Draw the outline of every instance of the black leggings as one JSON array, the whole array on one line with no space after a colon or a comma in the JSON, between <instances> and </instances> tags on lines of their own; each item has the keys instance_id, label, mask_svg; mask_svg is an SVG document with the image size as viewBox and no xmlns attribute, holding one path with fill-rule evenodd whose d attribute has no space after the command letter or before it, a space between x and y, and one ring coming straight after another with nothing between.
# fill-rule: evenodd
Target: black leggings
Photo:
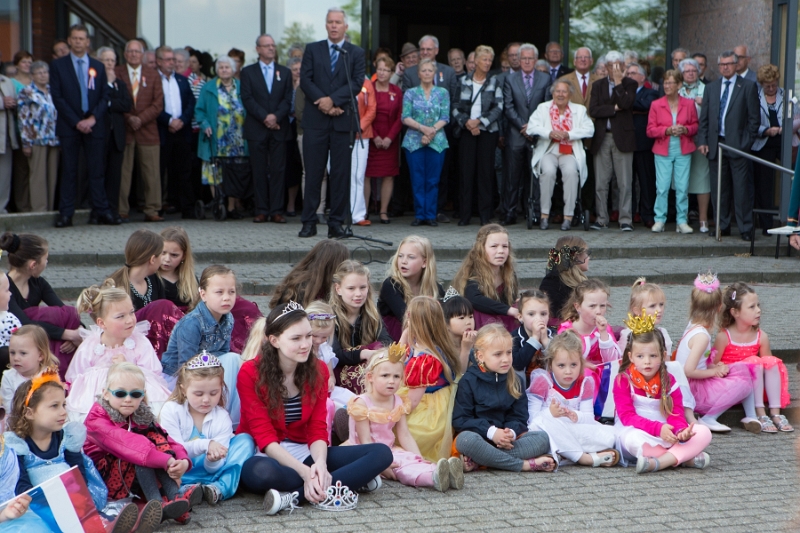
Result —
<instances>
[{"instance_id":1,"label":"black leggings","mask_svg":"<svg viewBox=\"0 0 800 533\"><path fill-rule=\"evenodd\" d=\"M338 481L352 490L357 491L391 465L393 458L390 448L383 444L376 443L353 446L328 447L327 466L334 484ZM298 491L300 503L305 501L303 479L292 468L282 465L272 457L254 456L246 461L242 469L241 481L249 491L263 494L272 488L282 492ZM313 459L309 456L304 463L310 467L313 463Z\"/></svg>"}]
</instances>

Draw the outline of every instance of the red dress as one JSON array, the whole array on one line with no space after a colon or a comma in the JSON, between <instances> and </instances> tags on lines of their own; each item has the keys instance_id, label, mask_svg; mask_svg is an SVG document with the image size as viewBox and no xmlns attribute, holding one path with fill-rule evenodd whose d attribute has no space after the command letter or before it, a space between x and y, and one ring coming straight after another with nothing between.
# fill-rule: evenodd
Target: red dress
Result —
<instances>
[{"instance_id":1,"label":"red dress","mask_svg":"<svg viewBox=\"0 0 800 533\"><path fill-rule=\"evenodd\" d=\"M372 124L373 132L375 137L390 138L392 143L389 149L378 149L372 142L369 152L366 171L366 177L382 177L395 176L399 174L399 159L401 119L403 96L402 90L397 86L390 83L388 92L375 91L377 105L376 116Z\"/></svg>"}]
</instances>

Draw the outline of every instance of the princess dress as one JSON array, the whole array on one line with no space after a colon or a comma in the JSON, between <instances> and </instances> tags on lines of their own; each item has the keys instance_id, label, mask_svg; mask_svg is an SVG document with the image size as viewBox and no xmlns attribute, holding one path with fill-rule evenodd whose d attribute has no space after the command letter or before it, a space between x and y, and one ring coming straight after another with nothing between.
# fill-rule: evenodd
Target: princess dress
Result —
<instances>
[{"instance_id":1,"label":"princess dress","mask_svg":"<svg viewBox=\"0 0 800 533\"><path fill-rule=\"evenodd\" d=\"M780 374L781 384L780 408L784 408L788 406L790 402L790 397L788 383L788 373L785 365L782 360L774 356L760 356L761 340L761 329L758 330L756 338L752 343L742 344L736 343L731 339L728 329L724 330L728 338L728 344L725 348L720 361L728 365L743 364L754 366L752 367L760 366L767 370L777 366Z\"/></svg>"},{"instance_id":2,"label":"princess dress","mask_svg":"<svg viewBox=\"0 0 800 533\"><path fill-rule=\"evenodd\" d=\"M695 410L704 415L718 415L731 407L739 403L751 393L753 388L754 373L751 365L730 365L728 374L724 378L714 377L702 379L688 378L690 388L696 403ZM689 323L686 329L676 351L676 360L685 366L687 360L690 354L689 341L697 335L703 335L706 340L706 348L697 365L697 370L705 370L713 363L714 353L712 353L711 336L705 327Z\"/></svg>"},{"instance_id":3,"label":"princess dress","mask_svg":"<svg viewBox=\"0 0 800 533\"><path fill-rule=\"evenodd\" d=\"M19 470L17 458L13 449L5 445L2 434L0 437L0 504L8 501L15 497L15 490L19 477ZM45 532L49 530L46 525L33 511L28 511L19 518L0 523L0 532L5 533L24 533Z\"/></svg>"},{"instance_id":4,"label":"princess dress","mask_svg":"<svg viewBox=\"0 0 800 533\"><path fill-rule=\"evenodd\" d=\"M171 393L162 374L162 367L150 342L146 336L151 326L147 321L137 323L132 334L119 347L109 348L101 343L102 328L92 325L89 330L83 329L79 330L83 339L66 373L66 380L71 383L70 393L67 399L67 409L71 420L83 421L95 402L97 395L101 393L106 386L108 369L113 365L113 359L118 355L122 355L126 361L136 364L145 375L145 387L148 403L155 414L159 412L163 403L167 401Z\"/></svg>"},{"instance_id":5,"label":"princess dress","mask_svg":"<svg viewBox=\"0 0 800 533\"><path fill-rule=\"evenodd\" d=\"M581 376L567 389L563 389L555 380L551 373L543 369L535 369L531 375L531 384L527 392L530 417L528 427L530 431L545 431L550 439L550 452L559 462L559 456L571 462L577 462L583 453L591 453L613 448L616 441L614 429L594 421L593 396L594 380ZM566 417L554 418L550 411L550 405L554 399L561 406L569 408L577 414L579 420L575 422Z\"/></svg>"},{"instance_id":6,"label":"princess dress","mask_svg":"<svg viewBox=\"0 0 800 533\"><path fill-rule=\"evenodd\" d=\"M398 465L392 469L398 481L407 486L422 487L433 487L433 475L436 465L424 459L415 453L409 452L396 445L396 440L393 429L402 416L408 415L411 409L409 399L394 394L393 407L390 411L374 406L368 395L362 395L351 399L347 407L349 418L349 439L343 445L361 445L356 428L356 422L369 420L371 438L373 442L383 444L391 448L393 456L393 464ZM360 398L364 403L355 401Z\"/></svg>"}]
</instances>

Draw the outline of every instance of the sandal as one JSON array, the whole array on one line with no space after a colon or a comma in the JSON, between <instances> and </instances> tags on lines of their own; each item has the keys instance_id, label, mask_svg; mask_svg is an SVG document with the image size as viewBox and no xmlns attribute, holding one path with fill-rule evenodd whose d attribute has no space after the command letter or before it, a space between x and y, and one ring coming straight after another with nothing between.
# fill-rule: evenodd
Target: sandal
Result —
<instances>
[{"instance_id":1,"label":"sandal","mask_svg":"<svg viewBox=\"0 0 800 533\"><path fill-rule=\"evenodd\" d=\"M655 472L660 470L660 464L657 458L638 457L636 467L636 474L643 474ZM655 463L655 468L650 468L651 464L650 459Z\"/></svg>"},{"instance_id":2,"label":"sandal","mask_svg":"<svg viewBox=\"0 0 800 533\"><path fill-rule=\"evenodd\" d=\"M601 466L606 467L612 467L619 463L620 457L620 453L613 449L608 449L598 452L594 452L589 454L593 461L592 467L597 467Z\"/></svg>"},{"instance_id":3,"label":"sandal","mask_svg":"<svg viewBox=\"0 0 800 533\"><path fill-rule=\"evenodd\" d=\"M761 424L763 434L764 433L777 433L778 431L775 425L770 419L767 415L763 416L760 416L758 419Z\"/></svg>"},{"instance_id":4,"label":"sandal","mask_svg":"<svg viewBox=\"0 0 800 533\"><path fill-rule=\"evenodd\" d=\"M463 465L463 470L465 473L473 471L478 469L480 467L471 458L462 455L461 458Z\"/></svg>"},{"instance_id":5,"label":"sandal","mask_svg":"<svg viewBox=\"0 0 800 533\"><path fill-rule=\"evenodd\" d=\"M782 413L778 415L773 415L772 420L777 429L782 432L793 432L794 428L790 425L787 419Z\"/></svg>"},{"instance_id":6,"label":"sandal","mask_svg":"<svg viewBox=\"0 0 800 533\"><path fill-rule=\"evenodd\" d=\"M531 471L541 471L550 472L554 471L556 467L556 463L554 458L551 455L547 454L536 458L532 458L528 460ZM535 460L540 459L544 459L541 464L537 464Z\"/></svg>"}]
</instances>

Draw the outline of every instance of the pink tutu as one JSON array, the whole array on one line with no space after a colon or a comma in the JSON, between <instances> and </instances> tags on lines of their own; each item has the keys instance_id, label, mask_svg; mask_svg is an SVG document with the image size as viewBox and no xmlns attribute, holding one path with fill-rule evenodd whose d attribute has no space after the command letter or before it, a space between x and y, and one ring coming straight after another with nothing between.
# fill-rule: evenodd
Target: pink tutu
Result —
<instances>
[{"instance_id":1,"label":"pink tutu","mask_svg":"<svg viewBox=\"0 0 800 533\"><path fill-rule=\"evenodd\" d=\"M696 401L696 412L704 414L718 415L745 399L752 392L754 375L752 368L748 365L735 364L729 367L729 373L724 378L714 377L703 379L688 378L691 391Z\"/></svg>"},{"instance_id":2,"label":"pink tutu","mask_svg":"<svg viewBox=\"0 0 800 533\"><path fill-rule=\"evenodd\" d=\"M400 338L402 334L402 323L393 315L387 315L382 317L384 325L387 331L391 337L395 342L399 342Z\"/></svg>"},{"instance_id":3,"label":"pink tutu","mask_svg":"<svg viewBox=\"0 0 800 533\"><path fill-rule=\"evenodd\" d=\"M163 299L154 301L134 313L138 322L147 321L151 324L147 337L160 360L163 353L167 348L170 336L173 329L177 323L184 315L176 305L168 300Z\"/></svg>"},{"instance_id":4,"label":"pink tutu","mask_svg":"<svg viewBox=\"0 0 800 533\"><path fill-rule=\"evenodd\" d=\"M786 408L789 404L791 399L789 391L788 374L786 367L782 360L774 356L752 356L742 360L728 364L732 365L741 364L756 366L761 366L766 370L778 366L781 379L781 408Z\"/></svg>"},{"instance_id":5,"label":"pink tutu","mask_svg":"<svg viewBox=\"0 0 800 533\"><path fill-rule=\"evenodd\" d=\"M488 324L498 323L501 324L511 333L517 330L520 326L519 320L511 316L505 315L500 315L488 314L475 310L474 313L475 329L478 330L482 327Z\"/></svg>"},{"instance_id":6,"label":"pink tutu","mask_svg":"<svg viewBox=\"0 0 800 533\"><path fill-rule=\"evenodd\" d=\"M48 323L65 329L74 330L81 327L80 318L75 307L65 305L64 307L52 306L39 306L29 307L24 310L25 313L32 321ZM62 353L60 349L64 341L60 340L50 339L49 343L52 353L55 354L59 361L59 374L61 379L64 380L66 371L73 357L74 353Z\"/></svg>"},{"instance_id":7,"label":"pink tutu","mask_svg":"<svg viewBox=\"0 0 800 533\"><path fill-rule=\"evenodd\" d=\"M254 322L259 318L263 316L256 304L237 295L234 305L231 311L234 321L230 344L230 351L239 354L241 354L247 342L250 330Z\"/></svg>"}]
</instances>

